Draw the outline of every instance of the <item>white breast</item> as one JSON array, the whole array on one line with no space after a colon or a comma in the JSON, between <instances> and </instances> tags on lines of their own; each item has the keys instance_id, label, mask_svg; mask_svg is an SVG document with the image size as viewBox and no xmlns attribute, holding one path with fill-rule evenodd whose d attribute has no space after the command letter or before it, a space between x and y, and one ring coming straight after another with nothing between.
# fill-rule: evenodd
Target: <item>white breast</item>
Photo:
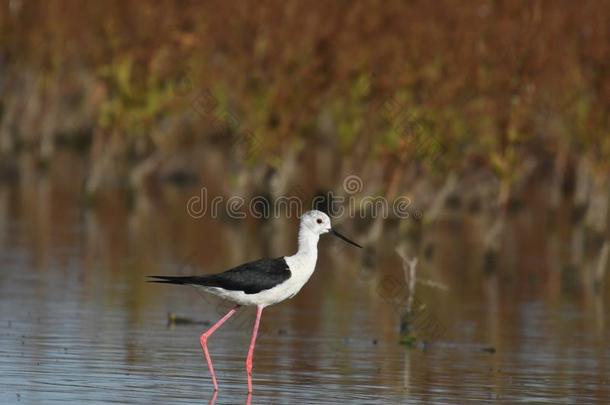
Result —
<instances>
[{"instance_id":1,"label":"white breast","mask_svg":"<svg viewBox=\"0 0 610 405\"><path fill-rule=\"evenodd\" d=\"M313 273L315 269L317 259L317 255L297 255L288 257L284 257L291 270L291 278L284 284L288 284L291 292L287 298L291 298L299 292L301 288L305 285Z\"/></svg>"}]
</instances>

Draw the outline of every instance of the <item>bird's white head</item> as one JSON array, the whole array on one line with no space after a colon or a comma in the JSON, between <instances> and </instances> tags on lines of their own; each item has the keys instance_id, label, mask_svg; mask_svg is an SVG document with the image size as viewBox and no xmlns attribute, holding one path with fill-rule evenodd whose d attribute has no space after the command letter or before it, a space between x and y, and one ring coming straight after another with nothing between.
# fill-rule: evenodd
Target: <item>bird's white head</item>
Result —
<instances>
[{"instance_id":1,"label":"bird's white head","mask_svg":"<svg viewBox=\"0 0 610 405\"><path fill-rule=\"evenodd\" d=\"M317 243L319 235L330 233L351 244L360 248L362 247L349 239L332 228L330 217L326 214L317 210L312 210L304 213L301 218L301 224L300 239L303 238L307 240L311 240L312 242Z\"/></svg>"},{"instance_id":2,"label":"bird's white head","mask_svg":"<svg viewBox=\"0 0 610 405\"><path fill-rule=\"evenodd\" d=\"M329 216L322 212L317 210L312 210L304 213L301 218L301 226L306 228L312 232L317 235L321 235L327 233L331 230L331 221Z\"/></svg>"}]
</instances>

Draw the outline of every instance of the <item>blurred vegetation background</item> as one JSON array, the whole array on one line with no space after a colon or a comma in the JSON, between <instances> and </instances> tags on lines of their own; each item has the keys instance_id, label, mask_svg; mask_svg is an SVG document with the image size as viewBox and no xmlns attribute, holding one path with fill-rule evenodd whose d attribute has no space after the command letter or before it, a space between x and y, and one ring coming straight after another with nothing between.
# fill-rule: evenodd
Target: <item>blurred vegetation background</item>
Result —
<instances>
[{"instance_id":1,"label":"blurred vegetation background","mask_svg":"<svg viewBox=\"0 0 610 405\"><path fill-rule=\"evenodd\" d=\"M138 198L165 184L215 184L226 194L285 196L296 184L308 194L340 188L345 175L356 174L364 180L366 195L408 196L425 215L421 223L406 225L405 233L435 222L450 210L485 216L486 263L493 265L507 217L536 197L548 211L587 231L573 241L592 250L598 274L607 267L610 213L610 2L601 1L474 1L467 4L456 1L344 1L322 2L288 1L233 2L217 1L115 1L97 2L0 0L0 177L18 177L24 155L42 172L62 149L77 151L87 162L82 196L93 205L102 191L122 187ZM371 241L378 235L383 224L371 227Z\"/></svg>"}]
</instances>

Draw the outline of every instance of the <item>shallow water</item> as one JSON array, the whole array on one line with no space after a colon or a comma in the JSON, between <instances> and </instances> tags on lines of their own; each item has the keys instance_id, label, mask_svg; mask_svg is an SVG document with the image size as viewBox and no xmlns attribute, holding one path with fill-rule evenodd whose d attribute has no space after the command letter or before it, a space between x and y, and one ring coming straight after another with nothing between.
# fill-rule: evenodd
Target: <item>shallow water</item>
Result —
<instances>
[{"instance_id":1,"label":"shallow water","mask_svg":"<svg viewBox=\"0 0 610 405\"><path fill-rule=\"evenodd\" d=\"M465 235L473 232L445 223L433 232L439 244L432 259L421 261L421 275L449 285L448 292L418 286L418 303L425 305L419 332L431 342L409 350L398 344L398 309L403 293L400 262L389 243L380 243L374 263L363 261L361 253L337 240L322 238L320 263L314 277L295 299L265 310L255 353L253 404L412 403L526 402L553 403L609 403L610 363L607 298L566 282L554 267L557 254L547 251L550 246L564 246L561 234L555 240L522 217L509 230L513 237L512 250L502 257L501 272L485 275L478 269L471 251L477 251ZM96 209L84 209L78 184L70 175L79 163L68 161L41 177L26 172L19 181L0 185L0 403L206 403L212 399L211 381L197 340L205 324L167 325L168 312L203 322L216 320L227 307L216 299L203 297L189 288L145 283L145 275L216 271L258 256L284 254L294 249L295 222L265 225L188 217L182 207L192 191L171 190L158 199L134 202L133 207L111 194ZM244 363L254 312L251 308L229 320L209 341L219 381L218 405L247 402Z\"/></svg>"}]
</instances>

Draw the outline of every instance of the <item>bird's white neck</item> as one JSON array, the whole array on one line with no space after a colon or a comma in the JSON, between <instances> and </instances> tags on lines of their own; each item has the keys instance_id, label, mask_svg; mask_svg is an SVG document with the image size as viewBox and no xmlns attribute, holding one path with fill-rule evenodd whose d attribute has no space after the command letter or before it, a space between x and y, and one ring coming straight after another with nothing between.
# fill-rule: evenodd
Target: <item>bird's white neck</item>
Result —
<instances>
[{"instance_id":1,"label":"bird's white neck","mask_svg":"<svg viewBox=\"0 0 610 405\"><path fill-rule=\"evenodd\" d=\"M295 256L312 256L317 257L317 246L319 239L319 235L311 230L306 226L302 224L300 227L298 237L298 250Z\"/></svg>"},{"instance_id":2,"label":"bird's white neck","mask_svg":"<svg viewBox=\"0 0 610 405\"><path fill-rule=\"evenodd\" d=\"M286 262L291 270L290 282L286 284L286 291L288 299L293 297L303 286L314 272L317 259L317 244L319 240L319 235L311 230L306 225L301 224L298 237L298 251L293 255L285 258Z\"/></svg>"},{"instance_id":3,"label":"bird's white neck","mask_svg":"<svg viewBox=\"0 0 610 405\"><path fill-rule=\"evenodd\" d=\"M299 232L299 250L292 256L285 257L286 262L290 268L292 274L290 278L289 297L293 297L305 284L316 268L316 262L318 259L318 241L321 237L302 223Z\"/></svg>"}]
</instances>

